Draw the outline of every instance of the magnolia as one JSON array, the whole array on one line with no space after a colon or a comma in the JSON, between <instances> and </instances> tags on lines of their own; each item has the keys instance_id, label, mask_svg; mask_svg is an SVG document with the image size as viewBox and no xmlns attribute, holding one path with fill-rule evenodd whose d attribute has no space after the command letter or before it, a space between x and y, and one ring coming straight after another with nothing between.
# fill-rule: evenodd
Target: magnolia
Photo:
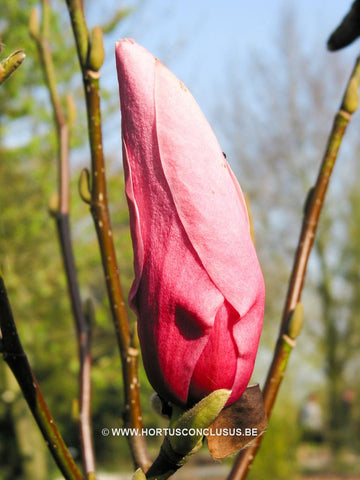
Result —
<instances>
[{"instance_id":1,"label":"magnolia","mask_svg":"<svg viewBox=\"0 0 360 480\"><path fill-rule=\"evenodd\" d=\"M116 44L116 56L122 119L123 158L133 246L135 278L129 296L130 304L137 314L139 336L144 365L151 384L162 397L179 405L190 406L216 389L225 388L232 391L228 404L238 399L246 388L252 373L262 326L265 293L263 278L250 233L248 214L241 190L208 123L190 92L160 61L131 39L123 39Z\"/></svg>"}]
</instances>

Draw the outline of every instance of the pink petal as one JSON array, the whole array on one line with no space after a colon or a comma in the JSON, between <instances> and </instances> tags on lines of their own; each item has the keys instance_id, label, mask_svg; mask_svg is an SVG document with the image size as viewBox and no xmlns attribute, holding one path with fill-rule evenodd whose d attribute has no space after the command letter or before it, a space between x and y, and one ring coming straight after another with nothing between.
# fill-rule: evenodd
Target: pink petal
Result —
<instances>
[{"instance_id":1,"label":"pink petal","mask_svg":"<svg viewBox=\"0 0 360 480\"><path fill-rule=\"evenodd\" d=\"M249 226L245 203L239 186L234 183L230 170L219 145L207 121L190 93L169 70L157 61L155 79L156 130L159 144L160 156L165 176L181 221L188 236L204 267L216 286L241 316L245 315L252 306L263 298L264 290L263 279L249 231Z\"/></svg>"},{"instance_id":2,"label":"pink petal","mask_svg":"<svg viewBox=\"0 0 360 480\"><path fill-rule=\"evenodd\" d=\"M131 303L141 315L138 323L140 341L147 345L143 350L144 362L150 379L159 392L166 390L168 394L174 394L185 403L193 369L205 344L217 311L224 297L214 287L191 245L178 218L168 186L162 171L156 135L154 135L152 116L154 101L152 85L154 60L142 47L122 41L117 48L119 76L123 78L119 86L125 85L127 90L121 92L126 188L131 214L131 228L135 254L135 280L131 292ZM178 369L178 362L168 361L170 357L182 359L184 365L182 369ZM139 48L137 56L128 53L131 48ZM139 79L145 79L146 88L138 85ZM188 288L196 284L196 289Z\"/></svg>"},{"instance_id":3,"label":"pink petal","mask_svg":"<svg viewBox=\"0 0 360 480\"><path fill-rule=\"evenodd\" d=\"M234 382L236 371L238 352L237 346L232 334L233 327L233 323L238 320L238 313L227 303L223 303L217 313L213 327L207 343L195 367L192 378L189 390L189 399L198 399L203 397L213 390L223 388L232 389Z\"/></svg>"}]
</instances>

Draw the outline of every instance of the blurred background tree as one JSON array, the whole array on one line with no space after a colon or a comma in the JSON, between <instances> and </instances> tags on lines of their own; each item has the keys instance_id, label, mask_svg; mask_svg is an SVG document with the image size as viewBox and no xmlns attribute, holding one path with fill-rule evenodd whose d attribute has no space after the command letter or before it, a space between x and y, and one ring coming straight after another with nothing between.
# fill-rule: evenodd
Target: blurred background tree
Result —
<instances>
[{"instance_id":1,"label":"blurred background tree","mask_svg":"<svg viewBox=\"0 0 360 480\"><path fill-rule=\"evenodd\" d=\"M18 328L26 350L47 399L65 439L75 453L80 449L76 419L71 417L73 402L77 396L77 378L78 364L73 324L54 223L48 213L48 203L52 193L56 188L56 141L51 109L35 45L29 38L28 27L30 10L38 3L34 1L24 5L19 2L6 2L2 7L1 35L5 44L4 55L17 48L25 48L27 57L23 66L0 90L0 183L0 265L5 277ZM96 307L96 323L93 327L94 432L99 431L103 425L119 425L122 406L121 373L112 325L108 317L108 308L96 238L86 205L80 201L77 191L77 179L81 168L87 163L88 153L84 146L86 139L82 89L67 11L62 1L53 2L51 47L57 69L58 84L65 106L65 94L70 91L74 96L78 118L71 135L72 147L76 153L72 166L72 227L83 297L92 297ZM37 430L17 387L5 366L1 362L0 375L1 400L0 407L1 428L0 433L0 478L49 479L45 462L52 471L55 467L47 455L41 436L35 441L26 440L37 434ZM120 256L119 260L125 292L129 290L132 272L132 255L126 203L122 177L110 161L110 189L118 195L111 200L116 206L114 213L114 231ZM129 457L125 440L114 439L112 447L97 434L96 448L99 462L119 462ZM147 391L145 377L141 374Z\"/></svg>"},{"instance_id":2,"label":"blurred background tree","mask_svg":"<svg viewBox=\"0 0 360 480\"><path fill-rule=\"evenodd\" d=\"M71 352L71 335L60 364L58 355L52 355L51 322L60 311L62 331L69 331L70 325L65 298L60 292L64 291L63 280L57 273L60 267L52 226L47 214L47 203L54 177L51 161L54 138L51 129L47 126L51 120L50 113L35 93L42 88L41 71L34 66L35 49L30 44L28 34L28 11L12 1L1 7L5 22L2 26L2 40L5 44L4 54L10 53L13 49L26 47L29 61L0 89L1 110L0 115L0 176L1 234L0 239L1 267L6 277L21 335L36 370L42 369L44 376L61 375ZM34 464L40 479L47 478L43 440L34 427L34 423L16 384L6 366L1 364L0 379L2 390L1 416L5 424L1 431L0 452L4 478L34 478ZM31 121L35 110L40 114ZM36 2L29 2L29 10ZM26 441L33 435L33 441Z\"/></svg>"},{"instance_id":3,"label":"blurred background tree","mask_svg":"<svg viewBox=\"0 0 360 480\"><path fill-rule=\"evenodd\" d=\"M342 93L339 86L344 84L353 66L332 55L330 63L328 53L314 53L310 45L304 41L293 8L287 8L279 20L278 34L270 55L265 57L259 52L253 52L249 60L248 68L240 73L236 61L230 65L228 102L219 104L216 110L217 117L222 119L221 128L229 147L228 158L233 157L236 171L250 198L255 227L257 246L265 276L267 297L263 334L254 378L258 379L266 369L268 358L264 353L274 345L289 273L297 237L299 233L306 192L312 187L325 147L334 114L340 103ZM358 308L360 279L359 269L360 253L357 237L359 225L360 198L358 184L360 142L358 134L359 119L355 118L346 136L318 230L316 246L312 255L303 299L305 326L290 364L293 372L285 381L284 387L289 395L281 394L275 409L275 416L269 424L269 436L256 460L250 478L263 478L271 471L267 478L289 478L289 466L294 473L294 453L301 438L299 426L292 411L299 411L307 396L312 390L319 395L325 418L324 437L331 447L336 462L341 456L341 448L346 446L345 439L359 437L360 419L354 399L360 395L358 382L359 348ZM279 455L281 461L275 462L273 457L274 445L284 445L284 428L286 428L286 451ZM284 427L278 428L280 421Z\"/></svg>"}]
</instances>

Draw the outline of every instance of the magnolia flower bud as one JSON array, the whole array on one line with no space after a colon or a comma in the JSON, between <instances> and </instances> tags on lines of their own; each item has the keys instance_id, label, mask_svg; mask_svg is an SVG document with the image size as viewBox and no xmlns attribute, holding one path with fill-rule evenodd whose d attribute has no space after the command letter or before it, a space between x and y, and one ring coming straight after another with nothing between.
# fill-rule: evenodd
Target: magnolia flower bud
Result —
<instances>
[{"instance_id":1,"label":"magnolia flower bud","mask_svg":"<svg viewBox=\"0 0 360 480\"><path fill-rule=\"evenodd\" d=\"M263 278L251 237L247 209L241 190L206 119L189 91L160 61L132 40L126 39L116 44L116 55L122 116L123 157L134 254L135 279L130 292L130 304L137 314L139 338L146 372L155 390L166 400L182 406L191 406L215 390L227 389L232 391L228 404L239 398L248 384L253 368L262 326L265 293Z\"/></svg>"}]
</instances>

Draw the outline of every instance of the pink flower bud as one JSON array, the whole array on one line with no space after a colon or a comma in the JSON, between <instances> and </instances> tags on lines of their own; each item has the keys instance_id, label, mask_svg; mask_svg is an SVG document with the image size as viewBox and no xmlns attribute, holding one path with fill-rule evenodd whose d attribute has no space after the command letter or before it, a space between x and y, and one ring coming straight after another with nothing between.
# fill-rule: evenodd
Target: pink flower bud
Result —
<instances>
[{"instance_id":1,"label":"pink flower bud","mask_svg":"<svg viewBox=\"0 0 360 480\"><path fill-rule=\"evenodd\" d=\"M130 304L137 314L139 336L145 369L153 387L161 396L180 405L191 405L216 389L225 388L233 391L228 403L232 403L241 396L248 384L252 373L262 326L265 292L263 278L249 230L248 214L241 190L208 123L190 92L161 62L133 40L125 39L116 44L116 56L121 105L124 167L134 254L135 279L130 292Z\"/></svg>"}]
</instances>

